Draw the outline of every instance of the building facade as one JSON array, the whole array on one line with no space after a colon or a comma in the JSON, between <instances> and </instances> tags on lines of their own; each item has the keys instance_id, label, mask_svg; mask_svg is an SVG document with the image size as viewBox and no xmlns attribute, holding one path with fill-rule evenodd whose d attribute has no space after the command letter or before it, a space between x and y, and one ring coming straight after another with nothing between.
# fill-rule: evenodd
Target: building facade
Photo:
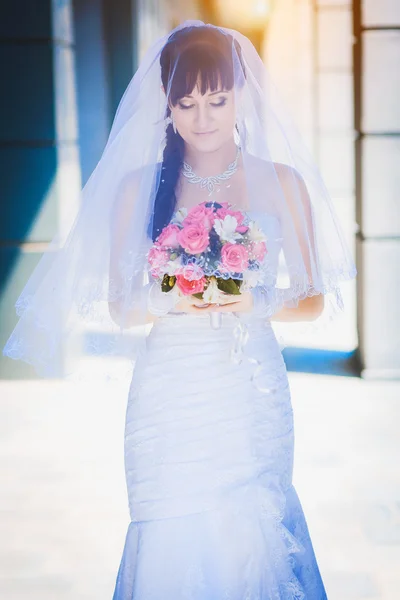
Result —
<instances>
[{"instance_id":1,"label":"building facade","mask_svg":"<svg viewBox=\"0 0 400 600\"><path fill-rule=\"evenodd\" d=\"M6 3L0 8L1 64L3 83L0 141L2 197L0 227L1 246L0 345L4 344L17 319L13 303L53 235L67 229L79 201L79 192L101 156L118 103L143 54L155 39L186 19L199 19L228 26L243 25L265 59L284 100L306 142L317 159L356 258L359 276L345 288L346 315L337 338L349 349L356 348L362 377L398 378L400 371L400 311L396 291L400 286L400 214L398 201L400 113L400 3L396 0L269 0L245 3L220 0L43 0L39 8L27 0L17 5ZM4 378L34 377L30 367L0 356L0 376Z\"/></svg>"}]
</instances>

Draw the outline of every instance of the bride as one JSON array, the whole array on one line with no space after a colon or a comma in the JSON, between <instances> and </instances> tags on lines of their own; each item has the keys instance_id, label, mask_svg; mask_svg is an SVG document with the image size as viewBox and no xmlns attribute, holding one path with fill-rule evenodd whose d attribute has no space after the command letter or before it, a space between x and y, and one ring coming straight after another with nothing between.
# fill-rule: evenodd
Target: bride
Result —
<instances>
[{"instance_id":1,"label":"bride","mask_svg":"<svg viewBox=\"0 0 400 600\"><path fill-rule=\"evenodd\" d=\"M301 505L292 483L293 457L293 417L287 372L272 321L302 321L319 325L330 306L343 307L338 283L357 274L335 214L318 171L279 104L260 59L249 40L237 32L195 21L184 23L153 45L123 96L103 156L83 190L81 208L65 242L54 242L54 251L42 261L16 303L20 319L3 352L9 356L32 363L40 374L55 374L61 346L67 346L71 374L80 355L76 340L91 326L92 351L101 356L124 356L131 369L126 415L124 455L130 519L112 600L322 600L327 598ZM97 337L93 332L94 322L103 328ZM225 261L214 263L219 251Z\"/></svg>"}]
</instances>

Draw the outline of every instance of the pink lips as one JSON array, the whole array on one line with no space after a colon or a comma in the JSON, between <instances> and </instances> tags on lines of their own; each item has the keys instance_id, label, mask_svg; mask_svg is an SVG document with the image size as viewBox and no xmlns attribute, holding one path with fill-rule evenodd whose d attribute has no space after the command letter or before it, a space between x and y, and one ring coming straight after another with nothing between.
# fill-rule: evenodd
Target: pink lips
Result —
<instances>
[{"instance_id":1,"label":"pink lips","mask_svg":"<svg viewBox=\"0 0 400 600\"><path fill-rule=\"evenodd\" d=\"M216 130L212 131L206 132L195 132L196 135L208 135L216 132Z\"/></svg>"}]
</instances>

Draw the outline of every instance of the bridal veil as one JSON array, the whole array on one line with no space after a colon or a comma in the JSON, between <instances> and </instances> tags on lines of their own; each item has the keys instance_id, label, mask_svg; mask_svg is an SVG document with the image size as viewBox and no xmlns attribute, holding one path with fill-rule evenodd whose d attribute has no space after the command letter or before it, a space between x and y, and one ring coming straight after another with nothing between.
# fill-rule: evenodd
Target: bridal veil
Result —
<instances>
[{"instance_id":1,"label":"bridal veil","mask_svg":"<svg viewBox=\"0 0 400 600\"><path fill-rule=\"evenodd\" d=\"M88 356L106 358L102 372L105 377L119 377L130 370L134 361L146 353L146 337L150 326L146 319L150 279L146 255L159 230L168 223L173 211L173 184L168 176L169 162L183 143L173 131L169 116L169 103L190 92L197 80L214 90L219 84L234 90L236 115L235 138L241 149L246 178L249 209L266 213L279 222L279 234L266 242L270 252L278 248L279 265L273 277L264 281L268 293L269 317L284 306L296 307L301 299L321 293L329 299L324 312L331 314L344 308L339 283L355 276L356 270L335 211L316 164L297 133L276 93L263 63L249 39L238 32L197 21L187 21L154 43L147 53L121 99L103 154L81 193L79 207L69 231L54 238L16 301L16 309L19 319L3 350L6 356L28 362L43 376L85 377ZM316 327L327 317L323 315L312 324ZM167 143L173 144L172 152L165 153Z\"/></svg>"}]
</instances>

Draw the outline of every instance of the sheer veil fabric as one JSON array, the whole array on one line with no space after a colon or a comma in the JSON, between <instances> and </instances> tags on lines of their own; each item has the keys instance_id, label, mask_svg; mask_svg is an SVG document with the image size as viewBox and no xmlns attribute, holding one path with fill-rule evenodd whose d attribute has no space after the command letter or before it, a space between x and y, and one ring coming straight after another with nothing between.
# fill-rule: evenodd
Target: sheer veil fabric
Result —
<instances>
[{"instance_id":1,"label":"sheer veil fabric","mask_svg":"<svg viewBox=\"0 0 400 600\"><path fill-rule=\"evenodd\" d=\"M131 372L133 361L145 354L149 324L146 320L149 292L153 289L146 255L161 228L168 224L174 212L176 196L164 192L162 186L170 185L169 162L182 143L171 124L169 102L176 102L181 89L186 90L196 82L182 75L195 57L188 45L219 42L225 60L218 62L219 82L210 79L203 84L213 87L222 81L225 88L234 90L236 118L234 136L241 150L241 167L245 175L247 197L237 207L269 219L272 233L267 241L269 261L262 287L268 300L264 307L266 318L270 318L284 306L295 307L302 298L323 293L329 301L323 314L311 326L317 327L343 308L340 283L356 276L356 269L331 201L316 165L297 133L277 96L264 65L251 42L239 32L195 21L187 21L153 44L128 86L120 102L103 154L81 193L80 207L67 235L55 237L16 301L18 321L3 350L4 355L32 364L40 376L55 377L62 371L68 378L84 378L88 373L86 357L120 358L121 370L116 370L116 360L103 361L102 375L107 378L120 377ZM224 187L224 201L234 190L235 180L232 176L230 188ZM215 59L210 51L208 69L213 72ZM175 145L171 154L169 144L172 138Z\"/></svg>"}]
</instances>

